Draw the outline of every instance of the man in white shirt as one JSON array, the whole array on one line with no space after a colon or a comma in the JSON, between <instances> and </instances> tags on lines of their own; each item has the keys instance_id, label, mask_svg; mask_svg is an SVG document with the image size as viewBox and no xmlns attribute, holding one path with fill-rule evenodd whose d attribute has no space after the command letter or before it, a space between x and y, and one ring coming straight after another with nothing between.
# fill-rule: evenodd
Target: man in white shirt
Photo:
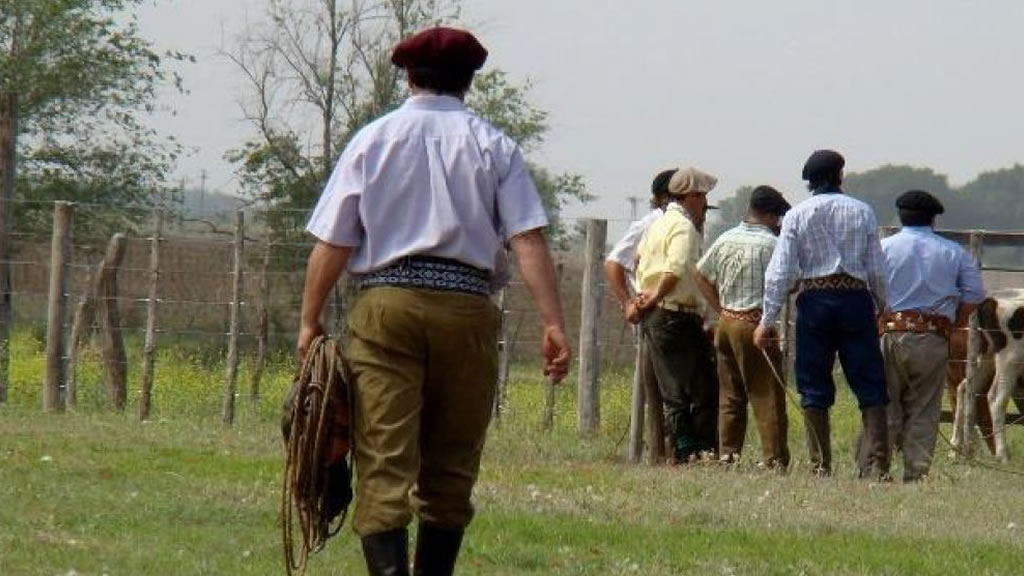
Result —
<instances>
[{"instance_id":1,"label":"man in white shirt","mask_svg":"<svg viewBox=\"0 0 1024 576\"><path fill-rule=\"evenodd\" d=\"M397 45L391 61L407 72L412 95L400 108L374 121L357 133L344 150L306 228L318 240L308 260L298 347L302 356L322 329L318 319L327 295L345 268L356 278L361 292L348 316L349 335L346 350L353 376L354 454L357 477L353 529L359 534L370 575L408 575L408 526L414 513L419 521L414 573L420 575L452 575L465 527L474 515L470 497L477 476L497 380L498 313L489 298L495 271L495 255L508 240L543 320L544 373L559 381L567 374L570 358L552 261L543 232L548 220L517 143L463 106L463 97L488 53L469 32L440 27L426 30Z\"/></svg>"},{"instance_id":2,"label":"man in white shirt","mask_svg":"<svg viewBox=\"0 0 1024 576\"><path fill-rule=\"evenodd\" d=\"M657 174L652 183L651 211L642 218L631 223L626 233L612 249L605 260L604 269L608 283L627 321L636 325L640 319L635 297L638 291L634 281L637 248L645 232L663 213L665 205L669 202L668 183L677 169L668 169ZM663 403L642 331L637 329L639 378L646 398L650 463L662 462L665 456Z\"/></svg>"}]
</instances>

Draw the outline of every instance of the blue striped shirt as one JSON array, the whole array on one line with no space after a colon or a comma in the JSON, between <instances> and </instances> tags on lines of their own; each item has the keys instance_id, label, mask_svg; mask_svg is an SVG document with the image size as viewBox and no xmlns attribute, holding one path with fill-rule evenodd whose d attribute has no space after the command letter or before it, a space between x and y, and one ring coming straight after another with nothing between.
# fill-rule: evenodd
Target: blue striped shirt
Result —
<instances>
[{"instance_id":1,"label":"blue striped shirt","mask_svg":"<svg viewBox=\"0 0 1024 576\"><path fill-rule=\"evenodd\" d=\"M939 314L954 320L959 303L977 304L985 298L985 291L980 270L974 259L962 246L935 233L931 227L904 227L900 232L881 241L882 249L888 269L889 305L893 312L913 310L931 314Z\"/></svg>"},{"instance_id":2,"label":"blue striped shirt","mask_svg":"<svg viewBox=\"0 0 1024 576\"><path fill-rule=\"evenodd\" d=\"M816 191L814 196L796 205L784 217L778 243L766 273L762 324L767 325L776 321L789 292L790 287L795 280L816 278L842 273L864 281L871 291L880 310L885 308L887 300L886 267L881 251L876 217L870 206L835 189Z\"/></svg>"}]
</instances>

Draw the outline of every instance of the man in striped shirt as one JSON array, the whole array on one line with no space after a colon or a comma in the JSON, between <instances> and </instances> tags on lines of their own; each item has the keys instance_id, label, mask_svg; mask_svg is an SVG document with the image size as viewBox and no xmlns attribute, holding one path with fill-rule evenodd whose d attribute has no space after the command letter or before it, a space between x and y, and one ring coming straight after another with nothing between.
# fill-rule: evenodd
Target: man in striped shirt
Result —
<instances>
[{"instance_id":1,"label":"man in striped shirt","mask_svg":"<svg viewBox=\"0 0 1024 576\"><path fill-rule=\"evenodd\" d=\"M731 463L737 461L742 451L746 431L748 397L753 410L761 442L763 466L774 469L785 469L789 463L785 391L774 375L781 372L781 351L774 341L766 348L770 362L754 344L753 335L761 316L764 291L764 274L774 250L780 222L791 206L778 191L768 186L759 186L752 191L745 220L718 238L697 265L697 284L709 304L720 316L715 341L719 366L727 373L720 380L718 421L720 462Z\"/></svg>"},{"instance_id":2,"label":"man in striped shirt","mask_svg":"<svg viewBox=\"0 0 1024 576\"><path fill-rule=\"evenodd\" d=\"M763 316L753 338L759 347L766 347L776 332L775 324L794 280L800 280L801 292L797 299L796 351L795 369L797 384L808 432L808 445L814 472L823 476L831 473L831 457L829 411L835 400L835 387L832 372L837 353L848 384L858 400L868 448L867 456L861 462L859 477L888 480L890 455L886 411L888 400L883 364L876 326L876 316L886 309L887 271L879 240L876 218L869 205L843 194L840 188L845 160L832 150L820 150L813 153L805 164L802 177L809 182L812 197L793 208L784 219L778 243L766 273Z\"/></svg>"}]
</instances>

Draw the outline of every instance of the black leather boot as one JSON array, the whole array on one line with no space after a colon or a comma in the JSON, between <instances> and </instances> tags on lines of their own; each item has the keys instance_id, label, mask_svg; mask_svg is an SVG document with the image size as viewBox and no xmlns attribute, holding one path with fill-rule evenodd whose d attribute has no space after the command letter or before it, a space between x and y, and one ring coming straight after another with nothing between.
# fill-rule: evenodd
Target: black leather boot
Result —
<instances>
[{"instance_id":1,"label":"black leather boot","mask_svg":"<svg viewBox=\"0 0 1024 576\"><path fill-rule=\"evenodd\" d=\"M454 569L461 545L464 529L443 528L425 523L419 523L413 575L418 576L450 576L454 573Z\"/></svg>"},{"instance_id":2,"label":"black leather boot","mask_svg":"<svg viewBox=\"0 0 1024 576\"><path fill-rule=\"evenodd\" d=\"M862 454L862 460L859 472L859 476L864 479L886 482L891 481L891 477L889 473L891 456L887 416L887 407L883 405L867 408L862 411L862 421L864 433L864 440Z\"/></svg>"},{"instance_id":3,"label":"black leather boot","mask_svg":"<svg viewBox=\"0 0 1024 576\"><path fill-rule=\"evenodd\" d=\"M806 408L803 410L805 423L808 450L812 468L812 473L816 476L831 476L831 460L830 423L828 409Z\"/></svg>"},{"instance_id":4,"label":"black leather boot","mask_svg":"<svg viewBox=\"0 0 1024 576\"><path fill-rule=\"evenodd\" d=\"M408 547L408 532L406 527L361 537L361 542L369 576L409 576Z\"/></svg>"}]
</instances>

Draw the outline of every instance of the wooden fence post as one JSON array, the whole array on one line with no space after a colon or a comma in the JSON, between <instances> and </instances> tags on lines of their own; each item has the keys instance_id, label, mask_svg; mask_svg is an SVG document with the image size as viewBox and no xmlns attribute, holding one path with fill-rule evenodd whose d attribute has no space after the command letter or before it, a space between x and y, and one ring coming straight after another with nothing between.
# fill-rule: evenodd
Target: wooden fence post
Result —
<instances>
[{"instance_id":1,"label":"wooden fence post","mask_svg":"<svg viewBox=\"0 0 1024 576\"><path fill-rule=\"evenodd\" d=\"M104 362L104 370L109 399L116 411L124 411L127 403L127 370L125 349L122 334L118 303L117 273L124 255L126 246L124 234L115 234L110 242L99 272L96 284L96 302L102 336L102 345L101 352Z\"/></svg>"},{"instance_id":2,"label":"wooden fence post","mask_svg":"<svg viewBox=\"0 0 1024 576\"><path fill-rule=\"evenodd\" d=\"M509 371L510 361L509 331L507 309L507 299L508 287L506 286L500 292L498 305L500 317L499 340L499 356L498 379L496 386L493 414L495 426L500 428L504 404Z\"/></svg>"},{"instance_id":3,"label":"wooden fence post","mask_svg":"<svg viewBox=\"0 0 1024 576\"><path fill-rule=\"evenodd\" d=\"M236 221L233 256L233 279L232 300L230 308L230 321L226 373L226 386L222 414L222 422L229 425L233 423L236 391L237 387L237 371L239 363L238 346L243 273L244 223L244 211L239 209L236 213Z\"/></svg>"},{"instance_id":4,"label":"wooden fence post","mask_svg":"<svg viewBox=\"0 0 1024 576\"><path fill-rule=\"evenodd\" d=\"M153 234L150 241L149 286L147 304L147 316L143 354L143 362L138 416L141 421L149 419L152 403L152 391L154 379L154 365L156 346L156 329L160 262L160 245L163 223L163 209L159 207L153 210Z\"/></svg>"},{"instance_id":5,"label":"wooden fence post","mask_svg":"<svg viewBox=\"0 0 1024 576\"><path fill-rule=\"evenodd\" d=\"M250 389L250 403L253 407L257 406L259 399L260 385L266 362L268 344L269 322L269 298L270 294L269 281L269 270L272 251L272 239L269 232L265 244L259 284L259 297L257 307L257 355L254 363Z\"/></svg>"},{"instance_id":6,"label":"wooden fence post","mask_svg":"<svg viewBox=\"0 0 1024 576\"><path fill-rule=\"evenodd\" d=\"M640 329L634 329L636 347L635 364L632 387L631 413L629 434L630 438L628 457L631 463L639 463L643 450L644 419L646 402L643 375L642 356L639 349L642 344L643 333Z\"/></svg>"},{"instance_id":7,"label":"wooden fence post","mask_svg":"<svg viewBox=\"0 0 1024 576\"><path fill-rule=\"evenodd\" d=\"M969 325L966 368L965 372L966 390L964 401L964 429L963 452L969 458L974 456L974 427L977 419L976 410L977 393L976 384L976 376L980 351L980 343L979 322L976 310L969 318ZM979 267L982 267L983 245L983 232L971 231L969 239L969 250Z\"/></svg>"},{"instance_id":8,"label":"wooden fence post","mask_svg":"<svg viewBox=\"0 0 1024 576\"><path fill-rule=\"evenodd\" d=\"M71 261L71 233L73 206L70 202L57 201L54 206L47 317L46 362L43 386L43 410L49 412L63 410L62 389L65 384L66 373L64 360L65 352L64 324L67 318L69 279L68 269Z\"/></svg>"},{"instance_id":9,"label":"wooden fence post","mask_svg":"<svg viewBox=\"0 0 1024 576\"><path fill-rule=\"evenodd\" d=\"M580 367L578 381L578 423L579 433L584 436L592 435L598 431L600 419L599 377L599 346L598 342L603 294L602 266L607 233L607 220L588 219L586 223L586 249L582 288L580 339Z\"/></svg>"}]
</instances>

